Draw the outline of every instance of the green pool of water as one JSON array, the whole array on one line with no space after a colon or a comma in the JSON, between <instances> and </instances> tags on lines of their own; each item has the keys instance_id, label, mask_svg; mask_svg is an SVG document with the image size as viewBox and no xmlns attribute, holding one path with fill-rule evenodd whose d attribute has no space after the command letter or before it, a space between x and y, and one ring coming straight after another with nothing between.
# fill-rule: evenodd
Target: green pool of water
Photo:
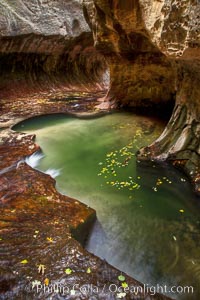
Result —
<instances>
[{"instance_id":1,"label":"green pool of water","mask_svg":"<svg viewBox=\"0 0 200 300\"><path fill-rule=\"evenodd\" d=\"M36 142L41 146L44 156L39 162L38 169L59 175L56 179L58 190L66 195L76 198L97 210L97 220L87 244L87 249L133 277L149 285L165 285L169 288L173 286L194 286L194 294L169 294L172 298L181 299L200 299L200 293L197 289L200 285L200 216L195 197L192 192L191 186L183 175L168 165L160 166L153 163L149 164L137 161L136 152L143 146L149 144L159 136L164 128L164 124L156 119L148 118L130 113L117 113L94 119L79 119L61 115L40 117L28 120L17 125L14 129L20 131L35 133L37 137Z\"/></svg>"}]
</instances>

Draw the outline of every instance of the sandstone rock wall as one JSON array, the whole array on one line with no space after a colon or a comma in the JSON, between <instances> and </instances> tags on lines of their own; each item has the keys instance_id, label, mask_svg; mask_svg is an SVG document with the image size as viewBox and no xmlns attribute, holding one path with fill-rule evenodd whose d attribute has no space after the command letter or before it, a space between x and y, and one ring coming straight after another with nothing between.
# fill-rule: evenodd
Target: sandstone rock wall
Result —
<instances>
[{"instance_id":1,"label":"sandstone rock wall","mask_svg":"<svg viewBox=\"0 0 200 300\"><path fill-rule=\"evenodd\" d=\"M196 192L200 193L200 116L199 112L200 93L199 88L200 82L200 0L132 0L126 1L118 0L114 1L98 0L84 0L86 20L92 29L96 48L100 50L107 58L110 69L111 78L109 91L100 107L106 107L118 105L126 105L134 107L148 107L159 103L163 105L175 96L175 108L168 126L160 138L154 144L140 151L140 157L162 160L168 159L185 170L194 184Z\"/></svg>"},{"instance_id":2,"label":"sandstone rock wall","mask_svg":"<svg viewBox=\"0 0 200 300\"><path fill-rule=\"evenodd\" d=\"M106 56L110 69L111 79L109 92L104 100L111 101L111 105L121 104L136 107L145 107L151 104L158 104L170 101L173 97L175 90L173 71L171 64L157 46L152 41L146 28L140 1L110 1L102 0L90 1L84 0L85 12L86 18L92 28L96 48Z\"/></svg>"},{"instance_id":3,"label":"sandstone rock wall","mask_svg":"<svg viewBox=\"0 0 200 300\"><path fill-rule=\"evenodd\" d=\"M169 59L173 61L173 66L176 72L175 82L176 86L176 102L173 114L166 129L160 138L149 147L141 151L141 155L148 152L150 156L160 160L167 159L172 161L174 165L178 166L185 170L193 182L196 192L200 195L200 130L200 70L200 2L197 0L191 0L178 1L174 0L168 1L146 1L141 0L141 5L146 27L153 42Z\"/></svg>"}]
</instances>

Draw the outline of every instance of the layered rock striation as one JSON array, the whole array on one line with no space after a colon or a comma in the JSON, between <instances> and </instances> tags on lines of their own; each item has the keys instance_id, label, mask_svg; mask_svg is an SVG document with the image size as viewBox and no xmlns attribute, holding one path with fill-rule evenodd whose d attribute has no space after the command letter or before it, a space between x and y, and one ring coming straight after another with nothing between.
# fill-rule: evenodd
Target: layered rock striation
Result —
<instances>
[{"instance_id":1,"label":"layered rock striation","mask_svg":"<svg viewBox=\"0 0 200 300\"><path fill-rule=\"evenodd\" d=\"M71 1L40 1L36 0L28 1L11 1L3 0L0 4L1 13L0 16L0 68L1 72L0 89L2 96L6 96L26 93L28 91L43 90L58 87L71 87L76 86L76 89L87 89L88 87L96 89L104 89L104 84L102 77L106 69L106 64L103 56L98 53L93 46L93 40L91 31L84 18L82 11L82 1L77 0Z\"/></svg>"}]
</instances>

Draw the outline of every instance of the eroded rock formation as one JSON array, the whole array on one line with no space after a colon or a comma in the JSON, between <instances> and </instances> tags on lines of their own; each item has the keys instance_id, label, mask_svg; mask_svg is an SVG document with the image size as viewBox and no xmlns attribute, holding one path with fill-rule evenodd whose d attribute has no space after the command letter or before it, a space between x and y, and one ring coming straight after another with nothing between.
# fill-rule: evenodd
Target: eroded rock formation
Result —
<instances>
[{"instance_id":1,"label":"eroded rock formation","mask_svg":"<svg viewBox=\"0 0 200 300\"><path fill-rule=\"evenodd\" d=\"M159 139L149 147L140 151L140 158L164 160L168 159L185 169L195 185L196 192L200 192L200 180L199 107L200 93L199 89L200 79L200 17L200 4L198 0L171 1L161 0L135 0L125 1L119 0L113 1L97 0L91 1L84 0L86 18L93 31L96 48L103 52L107 59L110 66L111 82L109 91L100 107L105 107L111 105L126 105L136 107L150 106L156 103L161 103L161 106L175 96L175 108L171 119L165 131Z\"/></svg>"},{"instance_id":2,"label":"eroded rock formation","mask_svg":"<svg viewBox=\"0 0 200 300\"><path fill-rule=\"evenodd\" d=\"M200 135L199 103L200 99L200 20L200 1L189 1L162 1L158 3L157 1L140 1L144 12L144 20L152 40L167 57L168 59L172 60L176 71L176 102L173 114L166 129L160 138L152 145L141 151L141 156L145 153L156 159L168 159L173 161L174 165L181 166L186 172L192 180L195 187L196 192L200 193L200 145L199 141Z\"/></svg>"},{"instance_id":3,"label":"eroded rock formation","mask_svg":"<svg viewBox=\"0 0 200 300\"><path fill-rule=\"evenodd\" d=\"M140 158L164 160L169 159L185 168L195 184L196 191L200 191L200 152L199 87L200 81L199 66L200 56L199 45L200 9L198 0L108 0L84 0L84 6L80 0L16 0L12 1L2 0L0 4L0 66L1 128L8 128L16 119L48 112L70 111L69 106L61 98L49 100L48 96L41 98L21 98L29 92L55 88L102 90L105 86L103 78L108 65L111 80L109 90L99 108L106 108L120 106L138 107L163 106L176 97L176 103L172 117L164 133L156 142L140 152ZM11 257L4 251L2 255L1 271L4 275L1 279L1 299L10 299L14 296L44 298L43 293L37 294L31 290L31 282L38 279L43 283L46 275L56 281L61 279L63 284L77 283L81 285L94 282L101 290L105 283L119 285L118 277L119 271L86 252L72 237L68 226L73 225L74 220L66 220L73 212L75 200L68 199L72 206L65 204L66 198L57 193L50 178L40 174L38 186L29 184L30 179L34 181L38 174L24 164L18 164L24 155L34 152L38 147L28 137L21 140L19 134L14 134L14 141L10 130L5 129L1 133L1 170L0 176L1 210L4 216L1 220L1 243L10 249ZM79 204L80 210L76 208L77 225L87 222L88 216L94 218L94 212ZM142 293L135 298L146 299L165 299L159 295L152 296ZM18 260L13 244L13 237L19 243L21 252ZM47 266L47 274L38 273L38 263ZM45 239L45 252L55 257L51 263L48 256L42 257L43 245ZM97 299L109 299L110 295L106 289ZM81 299L92 297L92 293L84 295L77 291L77 296ZM51 212L59 202L56 212L58 219L49 220L55 215ZM128 285L139 285L141 284L127 277ZM74 270L70 277L64 271L69 266ZM34 223L41 227L41 235L35 232ZM57 229L60 234L61 239L55 242ZM52 292L50 296L57 299L61 296ZM125 298L132 299L136 297L128 293ZM20 263L28 258L22 256L30 254L27 263ZM82 223L81 212L87 212ZM34 257L32 242L38 255ZM24 236L18 236L20 227ZM2 138L4 134L9 136L8 140ZM91 268L92 274L87 273L87 268ZM45 208L44 201L50 205ZM50 190L45 189L49 183ZM28 198L31 208L27 203ZM24 289L28 285L28 290Z\"/></svg>"},{"instance_id":4,"label":"eroded rock formation","mask_svg":"<svg viewBox=\"0 0 200 300\"><path fill-rule=\"evenodd\" d=\"M123 106L140 107L149 107L156 104L158 105L162 102L163 105L173 99L175 88L173 74L173 70L170 63L165 56L152 41L146 28L139 1L90 1L84 0L86 20L88 20L93 31L95 47L106 56L109 65L111 82L107 96L103 100L106 102L111 101L110 105L115 105L122 104ZM99 107L104 107L108 103L104 103Z\"/></svg>"}]
</instances>

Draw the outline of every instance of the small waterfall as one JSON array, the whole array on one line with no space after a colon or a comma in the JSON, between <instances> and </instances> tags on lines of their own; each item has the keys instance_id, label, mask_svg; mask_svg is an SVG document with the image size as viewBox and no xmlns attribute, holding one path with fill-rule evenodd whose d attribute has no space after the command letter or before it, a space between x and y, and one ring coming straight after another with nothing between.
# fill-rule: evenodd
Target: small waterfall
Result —
<instances>
[{"instance_id":1,"label":"small waterfall","mask_svg":"<svg viewBox=\"0 0 200 300\"><path fill-rule=\"evenodd\" d=\"M60 171L61 170L57 169L50 168L46 170L48 171L44 172L49 175L53 178L55 178L60 175Z\"/></svg>"},{"instance_id":2,"label":"small waterfall","mask_svg":"<svg viewBox=\"0 0 200 300\"><path fill-rule=\"evenodd\" d=\"M33 168L36 168L38 166L39 162L44 156L44 154L42 154L42 153L38 151L27 157L26 157L25 161L27 164Z\"/></svg>"},{"instance_id":3,"label":"small waterfall","mask_svg":"<svg viewBox=\"0 0 200 300\"><path fill-rule=\"evenodd\" d=\"M25 161L30 167L31 165L31 167L36 169L40 162L40 160L44 158L45 156L42 152L38 151L27 157L26 157ZM53 178L55 178L60 175L60 169L49 168L45 171L43 171L44 173L49 175Z\"/></svg>"}]
</instances>

